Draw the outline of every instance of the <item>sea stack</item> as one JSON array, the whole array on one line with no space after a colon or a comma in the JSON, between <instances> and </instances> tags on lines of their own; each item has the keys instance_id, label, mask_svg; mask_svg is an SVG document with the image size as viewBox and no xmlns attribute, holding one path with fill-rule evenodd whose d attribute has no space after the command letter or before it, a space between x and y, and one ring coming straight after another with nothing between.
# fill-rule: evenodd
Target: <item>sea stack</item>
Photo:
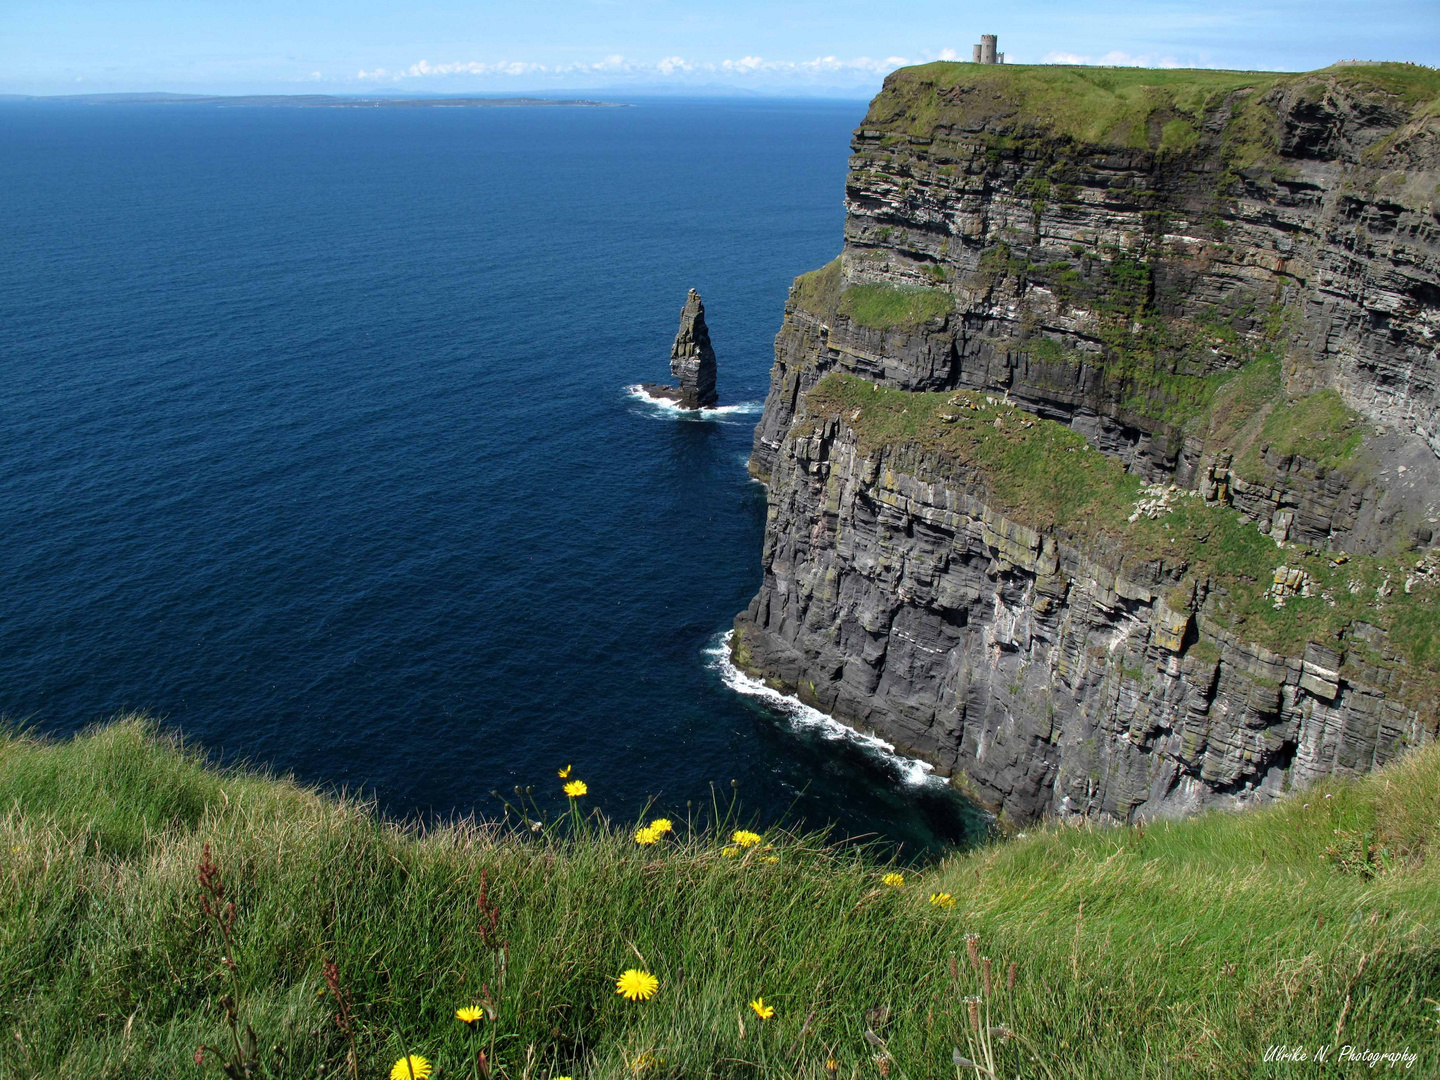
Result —
<instances>
[{"instance_id":1,"label":"sea stack","mask_svg":"<svg viewBox=\"0 0 1440 1080\"><path fill-rule=\"evenodd\" d=\"M714 407L717 401L715 388L716 362L704 316L703 300L694 288L688 291L687 301L681 313L680 325L671 350L671 372L680 382L679 389L667 385L645 384L644 390L653 396L673 401L683 408L697 409Z\"/></svg>"},{"instance_id":2,"label":"sea stack","mask_svg":"<svg viewBox=\"0 0 1440 1080\"><path fill-rule=\"evenodd\" d=\"M671 374L680 380L680 403L682 407L694 409L714 406L717 402L716 385L716 362L705 320L703 302L698 292L692 288L688 293L686 304L682 310L679 328L671 350Z\"/></svg>"}]
</instances>

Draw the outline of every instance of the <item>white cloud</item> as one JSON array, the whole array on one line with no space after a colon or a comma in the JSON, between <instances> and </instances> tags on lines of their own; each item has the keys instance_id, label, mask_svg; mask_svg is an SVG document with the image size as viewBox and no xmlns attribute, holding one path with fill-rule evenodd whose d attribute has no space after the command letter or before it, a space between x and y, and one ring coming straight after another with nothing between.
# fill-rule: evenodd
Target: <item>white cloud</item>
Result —
<instances>
[{"instance_id":1,"label":"white cloud","mask_svg":"<svg viewBox=\"0 0 1440 1080\"><path fill-rule=\"evenodd\" d=\"M765 63L762 58L755 56L746 56L737 61L728 59L721 62L721 70L728 72L750 73L760 69Z\"/></svg>"},{"instance_id":2,"label":"white cloud","mask_svg":"<svg viewBox=\"0 0 1440 1080\"><path fill-rule=\"evenodd\" d=\"M631 61L618 53L594 62L580 62L558 65L521 61L480 62L474 61L434 63L423 59L403 68L360 69L355 78L364 81L391 81L405 79L442 79L459 76L502 77L537 76L559 77L590 74L621 74L663 79L682 79L690 74L707 73L743 79L767 76L801 79L828 76L846 80L873 83L876 78L915 61L899 56L876 58L864 56L846 59L832 55L820 56L807 60L768 60L756 54L718 61L699 61L672 54L654 62ZM957 54L950 48L938 53L938 59L955 59Z\"/></svg>"}]
</instances>

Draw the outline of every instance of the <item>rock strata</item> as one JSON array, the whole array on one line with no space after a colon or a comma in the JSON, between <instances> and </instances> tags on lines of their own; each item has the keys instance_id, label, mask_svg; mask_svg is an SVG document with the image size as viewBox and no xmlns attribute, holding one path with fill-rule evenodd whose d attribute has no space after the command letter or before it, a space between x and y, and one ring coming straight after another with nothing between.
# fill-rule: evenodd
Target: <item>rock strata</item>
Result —
<instances>
[{"instance_id":1,"label":"rock strata","mask_svg":"<svg viewBox=\"0 0 1440 1080\"><path fill-rule=\"evenodd\" d=\"M687 301L681 313L679 328L672 346L670 366L672 375L679 380L679 388L661 385L648 385L644 388L653 395L675 401L685 409L711 408L717 403L716 382L716 361L704 315L703 301L694 288L688 291Z\"/></svg>"},{"instance_id":2,"label":"rock strata","mask_svg":"<svg viewBox=\"0 0 1440 1080\"><path fill-rule=\"evenodd\" d=\"M1260 646L1226 625L1224 598L1211 587L1203 601L1187 583L1187 568L1181 560L1143 559L1054 530L1039 530L994 509L985 484L943 455L903 442L866 452L844 416L803 417L784 440L771 477L762 588L734 625L733 656L743 670L934 765L943 774L963 777L968 790L1015 821L1048 814L1125 821L1259 803L1333 772L1364 772L1434 737L1435 717L1402 700L1403 669L1357 665L1332 638L1285 656ZM1276 548L1274 578L1294 582L1289 605L1299 604L1306 577L1282 564L1295 554ZM1148 487L1135 512L1164 512L1161 496ZM1360 627L1350 647L1358 655L1374 627Z\"/></svg>"},{"instance_id":3,"label":"rock strata","mask_svg":"<svg viewBox=\"0 0 1440 1080\"><path fill-rule=\"evenodd\" d=\"M733 654L740 667L935 764L1014 817L1067 813L1120 821L1265 800L1331 772L1364 771L1435 734L1440 648L1426 645L1440 529L1440 125L1433 72L1404 64L1341 68L1299 75L1195 73L1194 84L1141 85L1139 72L1100 82L1065 69L933 64L892 74L853 140L843 254L791 288L750 468L770 489L760 594L736 620ZM993 430L1057 424L1147 484L1129 521L1155 525L1181 503L1214 507L1273 545L1274 564L1223 587L1184 559L1127 555L1125 537L1041 522L997 500L983 469L963 469L898 410L880 436L859 437L851 415L808 411L807 398L832 373L902 392L976 393L1004 404ZM1374 611L1348 621L1337 616L1353 594Z\"/></svg>"}]
</instances>

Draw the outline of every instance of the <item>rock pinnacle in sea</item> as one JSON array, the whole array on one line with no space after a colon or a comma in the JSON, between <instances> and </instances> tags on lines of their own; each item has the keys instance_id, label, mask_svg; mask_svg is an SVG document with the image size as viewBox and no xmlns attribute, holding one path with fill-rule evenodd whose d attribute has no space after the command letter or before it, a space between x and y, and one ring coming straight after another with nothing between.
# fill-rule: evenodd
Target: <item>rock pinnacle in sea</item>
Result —
<instances>
[{"instance_id":1,"label":"rock pinnacle in sea","mask_svg":"<svg viewBox=\"0 0 1440 1080\"><path fill-rule=\"evenodd\" d=\"M686 408L712 407L718 402L715 388L716 374L716 361L705 320L703 302L697 291L693 288L688 291L687 301L681 313L680 325L671 350L671 374L680 380L680 405Z\"/></svg>"}]
</instances>

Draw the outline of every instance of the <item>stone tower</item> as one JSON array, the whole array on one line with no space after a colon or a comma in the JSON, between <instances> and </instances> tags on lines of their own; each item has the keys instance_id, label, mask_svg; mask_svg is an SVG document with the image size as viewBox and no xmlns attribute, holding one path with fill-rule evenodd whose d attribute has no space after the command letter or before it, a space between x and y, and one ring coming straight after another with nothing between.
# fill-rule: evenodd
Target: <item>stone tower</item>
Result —
<instances>
[{"instance_id":1,"label":"stone tower","mask_svg":"<svg viewBox=\"0 0 1440 1080\"><path fill-rule=\"evenodd\" d=\"M973 62L983 64L1004 64L1004 53L997 53L997 35L990 34L981 36L981 42L973 47Z\"/></svg>"}]
</instances>

